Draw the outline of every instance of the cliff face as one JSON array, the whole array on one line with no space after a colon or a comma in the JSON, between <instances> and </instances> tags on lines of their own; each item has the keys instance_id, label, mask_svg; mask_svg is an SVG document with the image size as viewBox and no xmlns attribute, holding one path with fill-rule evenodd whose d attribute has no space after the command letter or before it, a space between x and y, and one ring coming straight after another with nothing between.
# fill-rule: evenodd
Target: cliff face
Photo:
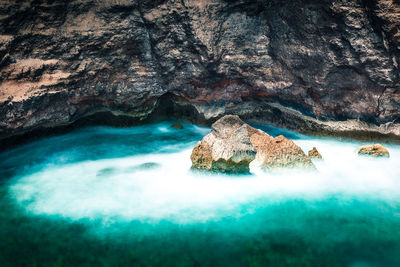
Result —
<instances>
[{"instance_id":1,"label":"cliff face","mask_svg":"<svg viewBox=\"0 0 400 267\"><path fill-rule=\"evenodd\" d=\"M239 114L247 118L305 131L372 131L400 135L400 3L396 0L240 0L236 1L212 0L146 1L104 0L36 1L0 1L0 139L41 127L51 127L68 124L92 114L111 114L141 120L154 116L171 115L207 122L227 113Z\"/></svg>"}]
</instances>

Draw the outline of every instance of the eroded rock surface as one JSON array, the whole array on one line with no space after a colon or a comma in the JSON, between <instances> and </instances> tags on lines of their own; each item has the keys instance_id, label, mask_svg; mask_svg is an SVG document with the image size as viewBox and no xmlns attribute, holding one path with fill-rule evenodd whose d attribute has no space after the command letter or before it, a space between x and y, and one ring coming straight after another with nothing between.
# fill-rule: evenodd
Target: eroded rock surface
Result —
<instances>
[{"instance_id":1,"label":"eroded rock surface","mask_svg":"<svg viewBox=\"0 0 400 267\"><path fill-rule=\"evenodd\" d=\"M310 158L321 159L322 159L322 155L319 152L316 147L312 147L314 148L308 151L308 155Z\"/></svg>"},{"instance_id":2,"label":"eroded rock surface","mask_svg":"<svg viewBox=\"0 0 400 267\"><path fill-rule=\"evenodd\" d=\"M285 137L281 135L275 138L270 136L264 132L258 130L253 132L251 136L251 142L257 148L256 162L261 165L262 168L269 170L286 168L297 168L313 170L317 169L311 161L309 157L304 153L302 149L298 146L291 140L286 139Z\"/></svg>"},{"instance_id":3,"label":"eroded rock surface","mask_svg":"<svg viewBox=\"0 0 400 267\"><path fill-rule=\"evenodd\" d=\"M69 124L87 116L101 113L97 122L127 124L130 120L115 120L109 116L122 116L139 121L149 118L159 107L164 109L155 113L167 116L188 117L195 121L208 123L225 114L236 114L268 123L303 131L331 133L373 132L400 136L399 118L400 112L400 5L398 1L336 0L274 0L234 1L216 0L102 1L88 0L16 1L0 1L0 139L42 127L51 127Z\"/></svg>"},{"instance_id":4,"label":"eroded rock surface","mask_svg":"<svg viewBox=\"0 0 400 267\"><path fill-rule=\"evenodd\" d=\"M389 150L380 144L373 144L375 145L371 145L361 146L358 150L358 154L361 155L365 156L382 157L390 157Z\"/></svg>"},{"instance_id":5,"label":"eroded rock surface","mask_svg":"<svg viewBox=\"0 0 400 267\"><path fill-rule=\"evenodd\" d=\"M207 170L212 171L232 173L245 173L249 172L249 165L255 158L256 154L256 150L250 141L249 134L247 130L247 126L238 116L228 115L220 119L212 125L211 133L205 136L202 141L199 142L193 150L191 157L193 169Z\"/></svg>"},{"instance_id":6,"label":"eroded rock surface","mask_svg":"<svg viewBox=\"0 0 400 267\"><path fill-rule=\"evenodd\" d=\"M249 165L253 160L264 169L269 170L283 168L295 168L316 169L308 156L291 140L286 139L283 135L275 138L260 130L254 128L246 124L237 115L226 115L213 124L211 133L205 136L202 141L197 144L192 153L191 158L193 164L192 168L196 169L216 171L221 172L249 172Z\"/></svg>"}]
</instances>

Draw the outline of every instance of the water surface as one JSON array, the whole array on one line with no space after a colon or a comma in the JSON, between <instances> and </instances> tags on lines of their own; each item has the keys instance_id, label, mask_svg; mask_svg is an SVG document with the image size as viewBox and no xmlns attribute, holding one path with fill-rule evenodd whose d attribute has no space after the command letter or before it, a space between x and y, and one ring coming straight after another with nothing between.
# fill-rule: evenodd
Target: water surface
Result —
<instances>
[{"instance_id":1,"label":"water surface","mask_svg":"<svg viewBox=\"0 0 400 267\"><path fill-rule=\"evenodd\" d=\"M316 146L324 157L324 161L316 161L317 173L294 171L283 173L267 173L251 165L252 175L241 176L191 173L190 151L210 129L184 124L183 131L169 128L173 121L129 128L92 127L80 129L67 134L38 140L0 154L0 266L147 266L151 265L184 266L399 266L400 259L400 146L388 145L391 155L391 159L373 159L357 156L357 149L362 143L306 136L268 126L260 126L272 135L283 134L292 139L306 151Z\"/></svg>"}]
</instances>

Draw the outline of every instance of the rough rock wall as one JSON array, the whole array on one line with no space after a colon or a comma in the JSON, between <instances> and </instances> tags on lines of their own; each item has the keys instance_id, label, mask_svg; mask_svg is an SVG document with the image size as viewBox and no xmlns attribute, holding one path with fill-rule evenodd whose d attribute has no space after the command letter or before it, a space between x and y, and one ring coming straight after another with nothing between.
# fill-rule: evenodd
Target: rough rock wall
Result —
<instances>
[{"instance_id":1,"label":"rough rock wall","mask_svg":"<svg viewBox=\"0 0 400 267\"><path fill-rule=\"evenodd\" d=\"M0 139L37 128L69 124L90 114L105 112L145 120L159 106L158 114L167 112L179 117L190 116L196 119L211 120L225 113L235 113L250 118L304 131L369 130L400 135L400 2L396 0L237 0L158 0L135 1L121 0L19 1L1 0L0 5ZM351 120L341 124L333 122ZM160 105L170 105L163 109Z\"/></svg>"}]
</instances>

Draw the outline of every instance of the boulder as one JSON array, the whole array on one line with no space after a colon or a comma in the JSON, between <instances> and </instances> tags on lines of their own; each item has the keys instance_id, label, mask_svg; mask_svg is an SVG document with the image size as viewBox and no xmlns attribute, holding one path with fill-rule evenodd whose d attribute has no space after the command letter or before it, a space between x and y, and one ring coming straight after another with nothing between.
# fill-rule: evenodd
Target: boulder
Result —
<instances>
[{"instance_id":1,"label":"boulder","mask_svg":"<svg viewBox=\"0 0 400 267\"><path fill-rule=\"evenodd\" d=\"M380 144L375 144L373 145L368 145L359 147L358 152L359 155L369 156L378 157L390 157L389 150Z\"/></svg>"},{"instance_id":2,"label":"boulder","mask_svg":"<svg viewBox=\"0 0 400 267\"><path fill-rule=\"evenodd\" d=\"M274 169L291 168L298 168L314 170L316 169L310 158L306 155L300 147L296 145L293 141L288 139L281 135L275 138L274 138L262 131L253 128L250 130L254 133L251 136L251 142L257 148L256 162L264 169L270 170Z\"/></svg>"},{"instance_id":3,"label":"boulder","mask_svg":"<svg viewBox=\"0 0 400 267\"><path fill-rule=\"evenodd\" d=\"M256 148L251 144L247 129L247 126L238 116L228 115L220 119L212 125L211 133L205 136L202 141L199 142L193 150L191 157L193 169L207 170L220 172L235 173L244 173L249 172L249 163L254 160L256 155Z\"/></svg>"},{"instance_id":4,"label":"boulder","mask_svg":"<svg viewBox=\"0 0 400 267\"><path fill-rule=\"evenodd\" d=\"M292 141L287 139L283 136L279 136L275 138L260 130L253 128L242 121L238 116L232 115L227 115L215 122L212 127L211 133L205 136L196 146L193 150L191 157L193 169L208 170L220 172L241 173L249 172L249 165L254 159L263 169L284 168L292 168L297 167L315 169L315 167L308 156Z\"/></svg>"},{"instance_id":5,"label":"boulder","mask_svg":"<svg viewBox=\"0 0 400 267\"><path fill-rule=\"evenodd\" d=\"M310 158L321 159L322 159L322 156L316 148L317 147L312 147L314 148L308 151L308 155Z\"/></svg>"}]
</instances>

